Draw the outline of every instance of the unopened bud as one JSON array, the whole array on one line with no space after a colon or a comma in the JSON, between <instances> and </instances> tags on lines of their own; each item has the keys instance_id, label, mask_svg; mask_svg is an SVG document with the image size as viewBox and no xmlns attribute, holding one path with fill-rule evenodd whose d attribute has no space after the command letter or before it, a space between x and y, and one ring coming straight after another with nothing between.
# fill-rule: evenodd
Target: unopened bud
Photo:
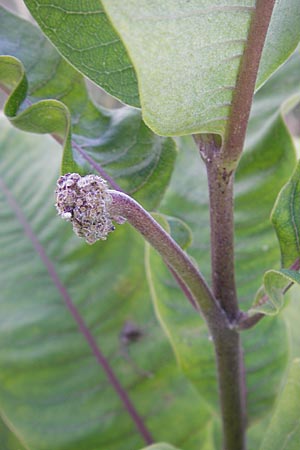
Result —
<instances>
[{"instance_id":1,"label":"unopened bud","mask_svg":"<svg viewBox=\"0 0 300 450\"><path fill-rule=\"evenodd\" d=\"M92 174L82 177L76 173L67 173L59 178L57 182L56 195L56 206L58 213L63 219L71 222L75 233L80 237L84 238L88 244L92 244L99 240L105 240L108 234L115 229L112 222L112 218L109 213L109 206L111 199L106 181L100 177Z\"/></svg>"}]
</instances>

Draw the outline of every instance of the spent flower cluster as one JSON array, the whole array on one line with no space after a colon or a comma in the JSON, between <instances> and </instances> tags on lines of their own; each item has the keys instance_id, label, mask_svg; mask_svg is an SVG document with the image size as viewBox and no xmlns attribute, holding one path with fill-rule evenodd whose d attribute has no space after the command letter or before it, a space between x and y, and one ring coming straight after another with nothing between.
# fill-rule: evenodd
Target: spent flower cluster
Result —
<instances>
[{"instance_id":1,"label":"spent flower cluster","mask_svg":"<svg viewBox=\"0 0 300 450\"><path fill-rule=\"evenodd\" d=\"M82 177L76 173L67 173L59 178L57 182L56 195L56 206L58 213L63 219L72 222L73 229L77 236L84 238L88 244L94 244L98 239L105 240L109 232L115 229L113 225L111 216L109 212L109 206L111 202L111 198L106 181L100 177L92 174Z\"/></svg>"}]
</instances>

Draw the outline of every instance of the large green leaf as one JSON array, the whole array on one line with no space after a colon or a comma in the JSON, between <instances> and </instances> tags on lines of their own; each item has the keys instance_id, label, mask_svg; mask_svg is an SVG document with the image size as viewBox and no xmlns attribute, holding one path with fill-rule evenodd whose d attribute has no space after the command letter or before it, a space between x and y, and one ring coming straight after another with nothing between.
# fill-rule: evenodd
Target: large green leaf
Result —
<instances>
[{"instance_id":1,"label":"large green leaf","mask_svg":"<svg viewBox=\"0 0 300 450\"><path fill-rule=\"evenodd\" d=\"M112 95L127 104L134 106L139 106L139 97L136 76L130 60L123 44L107 17L102 6L101 0L91 0L84 2L77 0L55 0L50 3L46 0L25 0L25 3L43 31L62 54L72 64L80 71Z\"/></svg>"},{"instance_id":2,"label":"large green leaf","mask_svg":"<svg viewBox=\"0 0 300 450\"><path fill-rule=\"evenodd\" d=\"M244 307L249 307L257 289L262 281L263 272L272 267L278 267L280 257L275 235L269 217L278 192L288 178L296 162L295 153L291 138L282 118L281 108L285 100L300 91L299 75L300 71L300 58L298 53L274 75L256 95L248 132L246 150L241 161L236 178L236 213L235 217L236 229L236 263L239 297ZM185 374L191 379L201 395L212 407L216 409L216 386L212 342L203 322L187 302L153 251L149 250L147 266L153 300L159 317L169 338L180 366ZM255 422L269 413L275 401L279 384L287 364L290 344L286 322L280 317L272 319L265 319L252 331L243 333L247 375L248 404L250 417ZM161 207L161 212L177 216L188 223L193 232L193 243L189 250L192 256L197 259L201 270L205 275L209 275L209 217L205 170L199 159L196 148L190 139L185 138L180 141L184 151L180 152L173 179ZM258 438L256 433L254 449Z\"/></svg>"},{"instance_id":3,"label":"large green leaf","mask_svg":"<svg viewBox=\"0 0 300 450\"><path fill-rule=\"evenodd\" d=\"M262 450L298 450L300 439L300 378L300 359L295 359L292 364L284 388L269 426L266 432L260 448Z\"/></svg>"},{"instance_id":4,"label":"large green leaf","mask_svg":"<svg viewBox=\"0 0 300 450\"><path fill-rule=\"evenodd\" d=\"M0 169L0 243L1 247L0 264L0 410L29 450L91 450L106 448L113 450L138 449L145 445L132 420L93 354L83 335L79 331L63 300L62 292L53 281L53 269L69 293L83 319L148 428L158 442L167 442L185 450L199 450L200 444L206 439L208 426L212 420L211 414L194 389L178 371L169 346L154 316L143 269L144 242L128 225L119 226L106 242L98 242L92 248L74 236L69 225L56 218L53 192L59 171L59 146L49 138L25 134L4 125L1 120ZM45 265L43 250L53 267L50 271ZM41 146L46 146L49 152L40 151ZM44 248L38 247L36 238Z\"/></svg>"},{"instance_id":5,"label":"large green leaf","mask_svg":"<svg viewBox=\"0 0 300 450\"><path fill-rule=\"evenodd\" d=\"M213 3L209 0L182 2L171 0L163 2L156 0L149 1L93 0L83 4L77 0L72 2L57 0L50 3L46 0L24 0L30 11L45 33L64 56L81 71L113 95L132 105L137 105L138 97L135 73L126 53L127 49L137 74L143 112L147 124L160 134L169 135L213 131L222 134L230 106L251 17L255 7L255 1L237 1L225 0ZM300 39L299 23L300 9L298 0L290 0L286 2L276 2L264 49L258 77L258 86L262 84L287 58L296 47ZM111 19L114 29L105 15L103 6ZM119 41L118 32L126 47Z\"/></svg>"},{"instance_id":6,"label":"large green leaf","mask_svg":"<svg viewBox=\"0 0 300 450\"><path fill-rule=\"evenodd\" d=\"M220 2L206 0L200 1L179 2L175 0L162 1L130 0L125 2L121 0L103 0L103 4L112 22L119 33L127 48L137 74L144 120L157 134L168 135L178 135L203 132L211 132L223 134L229 112L252 15L255 11L255 1L240 1L224 0ZM290 54L296 47L300 39L299 23L300 7L298 0L291 0L287 2L277 2L274 10L261 65L259 83L265 80ZM293 30L292 34L285 30Z\"/></svg>"},{"instance_id":7,"label":"large green leaf","mask_svg":"<svg viewBox=\"0 0 300 450\"><path fill-rule=\"evenodd\" d=\"M63 172L74 171L100 171L103 175L103 170L119 184L123 189L132 194L149 209L155 208L160 200L169 181L176 155L175 144L171 139L165 139L155 135L144 125L139 111L132 108L123 108L111 111L95 106L88 97L83 77L61 58L57 52L36 27L9 13L0 6L0 54L9 56L0 57L0 86L12 93L7 102L5 112L15 126L27 131L39 133L52 133L65 141L62 168ZM28 96L26 96L28 84Z\"/></svg>"}]
</instances>

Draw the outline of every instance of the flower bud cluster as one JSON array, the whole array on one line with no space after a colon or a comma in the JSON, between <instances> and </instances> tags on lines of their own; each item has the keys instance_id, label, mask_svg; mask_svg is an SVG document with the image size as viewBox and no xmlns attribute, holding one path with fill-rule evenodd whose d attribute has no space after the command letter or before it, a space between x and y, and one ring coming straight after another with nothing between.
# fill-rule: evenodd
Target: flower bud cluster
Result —
<instances>
[{"instance_id":1,"label":"flower bud cluster","mask_svg":"<svg viewBox=\"0 0 300 450\"><path fill-rule=\"evenodd\" d=\"M111 217L109 213L109 205L111 202L111 197L109 193L106 181L100 177L92 174L82 177L76 173L67 173L59 178L57 182L56 195L56 206L58 213L63 219L71 222L75 233L80 237L84 238L88 244L94 244L98 239L105 240L109 232L115 229L112 223Z\"/></svg>"}]
</instances>

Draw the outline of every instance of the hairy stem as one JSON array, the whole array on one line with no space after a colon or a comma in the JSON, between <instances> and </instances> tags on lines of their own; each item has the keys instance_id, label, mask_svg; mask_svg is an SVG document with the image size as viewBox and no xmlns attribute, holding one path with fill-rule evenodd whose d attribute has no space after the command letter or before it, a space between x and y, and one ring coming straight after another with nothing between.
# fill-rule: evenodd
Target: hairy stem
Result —
<instances>
[{"instance_id":1,"label":"hairy stem","mask_svg":"<svg viewBox=\"0 0 300 450\"><path fill-rule=\"evenodd\" d=\"M233 174L219 169L218 164L214 164L212 158L211 162L206 161L208 176L210 203L211 245L212 285L214 294L231 323L235 323L238 319L240 314L237 300L234 264L234 240L233 201ZM220 398L224 433L224 450L241 450L246 448L245 436L246 424L246 400L245 373L242 348L239 333L234 330L227 330L220 341L215 339L215 348L218 374Z\"/></svg>"},{"instance_id":2,"label":"hairy stem","mask_svg":"<svg viewBox=\"0 0 300 450\"><path fill-rule=\"evenodd\" d=\"M211 250L212 286L214 295L232 326L238 319L240 314L237 301L234 264L234 232L233 209L233 172L228 172L222 164L220 153L221 147L217 137L212 135L204 135L202 136L195 136L195 140L198 145L201 155L206 165L208 177L210 204ZM220 334L213 335L215 348L219 387L219 392L222 416L224 441L223 445L225 450L245 450L246 405L245 371L243 361L243 353L239 333L232 329L226 329Z\"/></svg>"},{"instance_id":3,"label":"hairy stem","mask_svg":"<svg viewBox=\"0 0 300 450\"><path fill-rule=\"evenodd\" d=\"M242 59L232 104L231 111L222 147L222 158L229 168L235 168L242 152L245 138L255 85L260 61L271 17L276 0L257 0L248 35L246 47Z\"/></svg>"},{"instance_id":4,"label":"hairy stem","mask_svg":"<svg viewBox=\"0 0 300 450\"><path fill-rule=\"evenodd\" d=\"M230 322L233 323L238 319L239 313L236 290L234 262L234 231L233 208L233 171L228 172L225 166L223 167L220 155L220 145L215 135L196 135L195 140L198 145L202 158L205 162L208 176L210 207L211 253L212 288L215 297L226 314Z\"/></svg>"},{"instance_id":5,"label":"hairy stem","mask_svg":"<svg viewBox=\"0 0 300 450\"><path fill-rule=\"evenodd\" d=\"M201 274L186 254L180 247L171 237L153 218L144 208L128 195L121 192L110 190L112 198L112 203L110 206L110 212L112 216L121 216L127 219L129 223L137 229L155 249L159 252L166 263L186 287L194 300L198 305L212 333L220 334L222 330L228 327L228 323L226 318Z\"/></svg>"},{"instance_id":6,"label":"hairy stem","mask_svg":"<svg viewBox=\"0 0 300 450\"><path fill-rule=\"evenodd\" d=\"M222 145L216 136L206 135L202 136L196 135L195 139L207 168L210 200L211 236L211 255L213 292L233 327L238 321L240 315L236 292L234 262L234 231L233 208L233 189L234 175L244 144L258 69L266 35L274 6L276 0L257 0L250 27L246 46L242 60L229 118ZM224 450L245 450L246 402L245 375L240 337L237 330L228 330L225 339L214 339L216 355L223 426Z\"/></svg>"},{"instance_id":7,"label":"hairy stem","mask_svg":"<svg viewBox=\"0 0 300 450\"><path fill-rule=\"evenodd\" d=\"M222 339L214 339L217 367L219 387L219 392L221 408L223 431L223 450L244 450L246 447L245 433L246 429L246 396L245 373L243 358L243 352L239 333L234 330L227 329L222 334Z\"/></svg>"}]
</instances>

